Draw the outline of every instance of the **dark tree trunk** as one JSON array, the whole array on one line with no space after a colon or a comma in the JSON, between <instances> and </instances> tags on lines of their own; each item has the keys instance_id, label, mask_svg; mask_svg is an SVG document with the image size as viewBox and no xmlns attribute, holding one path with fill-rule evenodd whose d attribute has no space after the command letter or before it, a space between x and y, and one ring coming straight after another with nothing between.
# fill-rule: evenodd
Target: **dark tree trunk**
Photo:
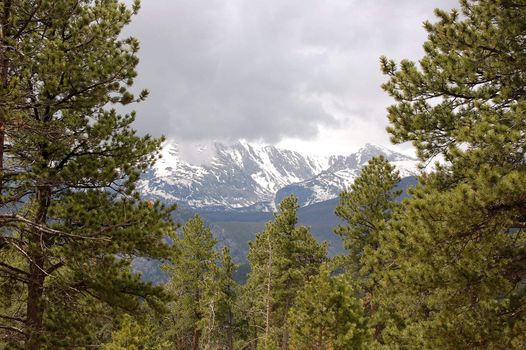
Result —
<instances>
[{"instance_id":1,"label":"dark tree trunk","mask_svg":"<svg viewBox=\"0 0 526 350\"><path fill-rule=\"evenodd\" d=\"M228 319L227 323L228 327L227 332L227 349L225 350L232 350L234 349L233 334L233 315L231 311L229 311L228 314Z\"/></svg>"},{"instance_id":2,"label":"dark tree trunk","mask_svg":"<svg viewBox=\"0 0 526 350\"><path fill-rule=\"evenodd\" d=\"M43 322L42 323L43 308L42 301L45 275L43 271L44 259L42 254L32 254L31 258L33 260L30 264L30 271L28 289L26 328L27 333L26 344L26 350L36 350L41 348L41 337Z\"/></svg>"},{"instance_id":3,"label":"dark tree trunk","mask_svg":"<svg viewBox=\"0 0 526 350\"><path fill-rule=\"evenodd\" d=\"M33 240L31 249L28 253L29 263L29 273L26 326L26 339L25 350L37 350L41 348L42 341L43 321L44 307L43 303L44 285L46 275L45 270L45 257L43 249L46 244L46 236L36 230L32 236ZM47 214L51 198L51 189L47 186L37 187L37 201L38 205L35 222L40 225L45 225L47 220Z\"/></svg>"},{"instance_id":4,"label":"dark tree trunk","mask_svg":"<svg viewBox=\"0 0 526 350\"><path fill-rule=\"evenodd\" d=\"M290 299L287 299L285 306L283 318L283 329L281 346L281 350L288 350L289 348L289 334L287 322L288 318L288 313L290 306Z\"/></svg>"},{"instance_id":5,"label":"dark tree trunk","mask_svg":"<svg viewBox=\"0 0 526 350\"><path fill-rule=\"evenodd\" d=\"M9 82L8 78L9 66L9 60L7 56L7 39L10 35L11 19L10 20L11 12L11 0L4 0L3 3L4 7L1 15L0 22L0 83L5 92L8 87ZM5 134L7 114L7 109L5 105L0 107L0 196L3 191L4 163L4 154ZM2 203L2 199L0 197L0 204Z\"/></svg>"},{"instance_id":6,"label":"dark tree trunk","mask_svg":"<svg viewBox=\"0 0 526 350\"><path fill-rule=\"evenodd\" d=\"M201 332L198 328L194 329L193 337L192 342L192 350L198 350L199 348L199 343Z\"/></svg>"}]
</instances>

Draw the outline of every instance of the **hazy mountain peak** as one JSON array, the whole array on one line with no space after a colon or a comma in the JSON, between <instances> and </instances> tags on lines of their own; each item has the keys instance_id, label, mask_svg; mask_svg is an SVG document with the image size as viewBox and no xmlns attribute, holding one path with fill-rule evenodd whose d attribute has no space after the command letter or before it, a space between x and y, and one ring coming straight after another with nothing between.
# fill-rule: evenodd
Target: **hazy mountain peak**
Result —
<instances>
[{"instance_id":1,"label":"hazy mountain peak","mask_svg":"<svg viewBox=\"0 0 526 350\"><path fill-rule=\"evenodd\" d=\"M201 165L191 164L181 158L180 146L170 141L163 146L161 159L141 180L139 187L145 196L169 202L176 202L198 208L221 209L263 208L270 211L275 210L275 201L290 193L295 193L300 199L300 204L305 205L336 197L341 190L349 186L369 159L376 155L381 154L398 167L404 176L416 173L416 160L378 145L367 144L355 153L345 156L318 157L306 156L294 151L282 149L272 146L252 143L243 140L230 144L214 143L210 162Z\"/></svg>"}]
</instances>

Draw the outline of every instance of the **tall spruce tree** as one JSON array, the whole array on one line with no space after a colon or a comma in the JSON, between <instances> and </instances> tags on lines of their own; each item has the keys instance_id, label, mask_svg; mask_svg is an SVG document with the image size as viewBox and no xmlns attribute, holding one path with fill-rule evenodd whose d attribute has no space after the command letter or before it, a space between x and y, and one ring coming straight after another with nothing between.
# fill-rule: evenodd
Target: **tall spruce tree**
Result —
<instances>
[{"instance_id":1,"label":"tall spruce tree","mask_svg":"<svg viewBox=\"0 0 526 350\"><path fill-rule=\"evenodd\" d=\"M137 0L131 10L118 0L3 0L0 4L0 206L0 283L3 287L0 304L8 306L0 318L0 333L13 346L20 346L29 350L70 348L93 345L89 330L98 327L99 316L121 308L133 313L141 300L152 301L162 295L161 289L142 282L130 273L129 264L135 255L162 259L168 252L162 238L173 231L169 210L159 204L142 202L133 187L140 174L154 162L161 141L148 136L138 137L132 127L135 114L120 115L109 107L113 104L125 104L146 98L146 90L136 97L129 91L136 74L138 43L136 39L120 37L121 31L140 6Z\"/></svg>"},{"instance_id":2,"label":"tall spruce tree","mask_svg":"<svg viewBox=\"0 0 526 350\"><path fill-rule=\"evenodd\" d=\"M250 321L250 325L255 328L254 333L257 339L249 339L250 343L261 349L289 349L288 313L294 302L298 290L302 288L309 276L317 274L320 264L326 259L327 244L319 244L305 226L297 226L297 215L298 203L294 195L286 198L281 202L273 222L269 222L264 231L257 235L255 241L251 242L248 257L251 268L247 284L247 289L253 301L252 305L253 309L248 313L257 319Z\"/></svg>"},{"instance_id":3,"label":"tall spruce tree","mask_svg":"<svg viewBox=\"0 0 526 350\"><path fill-rule=\"evenodd\" d=\"M440 21L424 25L429 34L424 46L425 54L418 64L405 60L398 65L392 61L382 58L382 70L390 77L384 88L397 102L388 109L391 125L389 129L395 142L413 141L422 162L430 162L435 155L441 155L444 160L435 170L420 179L420 184L404 207L404 212L382 238L379 255L392 260L393 268L382 276L382 295L377 298L382 307L395 309L400 318L384 329L380 345L404 348L443 349L521 349L526 347L526 267L525 263L526 249L526 132L526 2L522 0L460 1L461 11L435 11Z\"/></svg>"}]
</instances>

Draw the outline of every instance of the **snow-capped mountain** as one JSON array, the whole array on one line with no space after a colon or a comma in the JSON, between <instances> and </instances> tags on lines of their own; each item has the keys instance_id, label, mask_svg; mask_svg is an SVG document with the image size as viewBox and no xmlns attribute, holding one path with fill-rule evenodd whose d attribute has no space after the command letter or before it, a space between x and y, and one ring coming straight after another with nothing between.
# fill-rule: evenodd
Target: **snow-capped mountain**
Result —
<instances>
[{"instance_id":1,"label":"snow-capped mountain","mask_svg":"<svg viewBox=\"0 0 526 350\"><path fill-rule=\"evenodd\" d=\"M324 170L313 178L300 182L291 184L280 189L276 194L276 203L279 203L286 195L295 194L298 199L301 206L304 206L328 200L337 197L342 190L349 188L355 178L359 176L362 167L366 165L369 160L375 156L382 155L399 170L401 178L414 175L418 172L417 163L415 159L380 146L367 144L355 153L348 156L331 156L328 161L328 168Z\"/></svg>"},{"instance_id":2,"label":"snow-capped mountain","mask_svg":"<svg viewBox=\"0 0 526 350\"><path fill-rule=\"evenodd\" d=\"M232 145L214 144L213 157L209 163L204 165L194 165L182 160L178 146L172 143L165 143L162 152L162 157L151 170L145 174L139 184L139 189L145 197L156 199L171 203L175 202L192 207L210 210L217 209L224 210L271 211L275 209L275 203L284 196L293 193L297 195L302 206L337 197L339 192L350 185L370 158L376 155L382 154L396 165L403 176L416 173L417 161L409 157L378 146L367 145L355 153L348 156L315 157L302 155L296 152L269 146L254 145L244 142L238 142Z\"/></svg>"}]
</instances>

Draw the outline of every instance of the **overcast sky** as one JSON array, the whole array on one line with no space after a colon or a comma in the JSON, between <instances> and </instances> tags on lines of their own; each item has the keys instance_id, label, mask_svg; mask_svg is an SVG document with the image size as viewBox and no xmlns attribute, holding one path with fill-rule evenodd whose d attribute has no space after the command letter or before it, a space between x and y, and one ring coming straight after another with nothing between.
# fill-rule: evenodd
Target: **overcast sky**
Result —
<instances>
[{"instance_id":1,"label":"overcast sky","mask_svg":"<svg viewBox=\"0 0 526 350\"><path fill-rule=\"evenodd\" d=\"M384 55L397 60L403 58L418 59L423 55L422 45L427 36L421 23L428 18L434 20L433 8L453 8L458 2L450 0L277 0L142 0L142 9L125 32L141 40L139 75L135 86L149 89L151 94L147 101L135 106L139 114L136 126L141 132L164 135L191 150L197 144L205 144L212 141L231 141L239 139L271 144L315 154L348 154L368 142L392 147L385 129L387 124L385 108L393 101L379 87L386 80L379 70L379 56Z\"/></svg>"}]
</instances>

